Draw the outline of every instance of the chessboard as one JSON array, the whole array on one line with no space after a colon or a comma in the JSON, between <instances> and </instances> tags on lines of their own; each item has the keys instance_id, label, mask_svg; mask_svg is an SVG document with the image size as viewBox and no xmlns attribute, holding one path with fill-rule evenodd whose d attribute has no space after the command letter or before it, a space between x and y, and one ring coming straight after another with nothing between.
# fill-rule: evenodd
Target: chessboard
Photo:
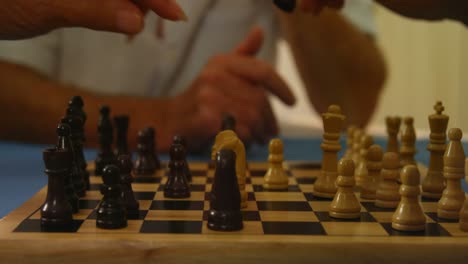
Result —
<instances>
[{"instance_id":1,"label":"chessboard","mask_svg":"<svg viewBox=\"0 0 468 264\"><path fill-rule=\"evenodd\" d=\"M97 229L96 224L96 210L101 198L100 190L101 177L91 176L91 188L80 202L80 212L74 215L74 228L68 232L42 232L40 222L40 208L45 199L47 191L45 187L26 203L0 221L0 252L2 260L10 263L28 257L34 258L35 262L46 261L50 263L66 261L76 263L98 258L101 263L139 262L158 261L158 263L181 263L190 261L217 262L221 259L227 263L249 262L256 263L270 259L276 262L308 262L312 259L328 262L370 259L384 263L399 260L407 262L420 260L428 254L427 263L446 261L461 261L468 256L468 234L460 231L456 222L446 221L437 218L437 201L423 200L422 206L427 218L426 231L409 233L396 231L391 228L392 210L377 208L371 200L360 200L362 207L360 220L338 220L330 217L328 211L331 201L317 198L312 195L314 183L320 172L320 164L312 162L285 162L285 168L289 176L289 187L287 191L267 191L262 188L263 177L268 167L267 163L249 162L247 178L248 207L243 210L244 229L236 232L217 232L208 229L206 223L209 206L209 195L214 173L212 163L189 163L193 176L190 199L166 199L162 192L166 178L167 170L160 170L152 177L136 177L133 184L135 195L140 204L140 216L138 220L129 220L127 228L114 230ZM88 169L93 172L92 163Z\"/></svg>"}]
</instances>

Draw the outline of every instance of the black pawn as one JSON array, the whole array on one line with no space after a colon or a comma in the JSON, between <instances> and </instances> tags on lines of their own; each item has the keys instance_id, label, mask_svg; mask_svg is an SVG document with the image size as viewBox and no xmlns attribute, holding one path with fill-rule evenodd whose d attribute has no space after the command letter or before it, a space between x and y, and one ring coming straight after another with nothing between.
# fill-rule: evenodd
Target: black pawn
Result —
<instances>
[{"instance_id":1,"label":"black pawn","mask_svg":"<svg viewBox=\"0 0 468 264\"><path fill-rule=\"evenodd\" d=\"M275 0L273 1L276 6L282 10L286 12L293 12L296 7L296 0Z\"/></svg>"},{"instance_id":2,"label":"black pawn","mask_svg":"<svg viewBox=\"0 0 468 264\"><path fill-rule=\"evenodd\" d=\"M235 131L236 124L236 120L235 119L232 115L228 114L227 114L223 116L222 122L222 126L221 130L223 131L226 130L230 130Z\"/></svg>"},{"instance_id":3,"label":"black pawn","mask_svg":"<svg viewBox=\"0 0 468 264\"><path fill-rule=\"evenodd\" d=\"M118 157L121 155L130 155L129 149L128 146L128 136L129 120L129 116L123 115L122 116L118 116L114 117L114 121L116 129L116 148L114 152L116 157Z\"/></svg>"},{"instance_id":4,"label":"black pawn","mask_svg":"<svg viewBox=\"0 0 468 264\"><path fill-rule=\"evenodd\" d=\"M84 124L86 122L87 118L87 116L85 112L84 111L84 102L81 96L73 96L70 100L68 105L67 114L72 111L77 114L77 116L81 118Z\"/></svg>"},{"instance_id":5,"label":"black pawn","mask_svg":"<svg viewBox=\"0 0 468 264\"><path fill-rule=\"evenodd\" d=\"M133 178L131 174L133 167L132 161L130 156L126 155L120 155L118 158L118 166L120 170L120 176L122 188L122 196L127 212L127 219L139 219L139 202L135 198L135 196L132 187Z\"/></svg>"},{"instance_id":6,"label":"black pawn","mask_svg":"<svg viewBox=\"0 0 468 264\"><path fill-rule=\"evenodd\" d=\"M100 118L98 124L98 137L100 148L99 148L97 157L95 161L95 175L102 175L104 167L108 165L115 164L116 160L115 156L112 150L113 136L113 126L110 117L110 110L108 106L103 106L100 110Z\"/></svg>"},{"instance_id":7,"label":"black pawn","mask_svg":"<svg viewBox=\"0 0 468 264\"><path fill-rule=\"evenodd\" d=\"M140 176L149 175L153 175L156 170L156 165L154 161L153 157L151 153L151 144L147 135L144 130L140 130L138 134L137 143L137 158L135 162L135 167L134 171L136 175Z\"/></svg>"},{"instance_id":8,"label":"black pawn","mask_svg":"<svg viewBox=\"0 0 468 264\"><path fill-rule=\"evenodd\" d=\"M217 231L234 231L241 230L243 227L242 215L240 206L241 198L236 175L235 165L236 155L234 151L226 149L223 149L217 153L216 160L216 170L210 198L210 208L208 218L208 228Z\"/></svg>"},{"instance_id":9,"label":"black pawn","mask_svg":"<svg viewBox=\"0 0 468 264\"><path fill-rule=\"evenodd\" d=\"M84 156L82 149L85 144L86 139L84 131L84 127L87 119L87 115L84 111L84 104L83 99L79 96L73 96L70 100L68 105L67 112L66 111L67 116L73 116L77 117L81 119L81 125L79 129L80 148L82 148L77 152L80 154L78 158L79 162L84 174L84 178L85 182L86 190L90 190L90 183L89 179L90 175L87 169L87 163Z\"/></svg>"},{"instance_id":10,"label":"black pawn","mask_svg":"<svg viewBox=\"0 0 468 264\"><path fill-rule=\"evenodd\" d=\"M157 154L156 133L155 129L152 127L148 127L144 129L144 132L148 138L148 142L150 146L150 150L152 158L156 167L156 169L161 169L161 164L159 158Z\"/></svg>"},{"instance_id":11,"label":"black pawn","mask_svg":"<svg viewBox=\"0 0 468 264\"><path fill-rule=\"evenodd\" d=\"M187 146L187 142L183 136L177 135L175 137L174 135L173 142L175 144L179 144L183 146L184 148L185 155L184 160L185 164L184 169L186 177L189 182L192 182L192 174L189 167L186 157L187 152L188 150Z\"/></svg>"},{"instance_id":12,"label":"black pawn","mask_svg":"<svg viewBox=\"0 0 468 264\"><path fill-rule=\"evenodd\" d=\"M170 149L170 155L169 168L168 179L165 185L164 192L164 196L167 198L186 198L190 197L190 188L185 173L185 151L183 146L179 144L173 144Z\"/></svg>"},{"instance_id":13,"label":"black pawn","mask_svg":"<svg viewBox=\"0 0 468 264\"><path fill-rule=\"evenodd\" d=\"M102 200L98 207L96 224L98 228L109 229L117 229L126 227L127 225L126 209L122 197L122 188L120 182L120 172L118 167L114 165L107 165L103 170L103 183L101 186L101 193L103 196Z\"/></svg>"},{"instance_id":14,"label":"black pawn","mask_svg":"<svg viewBox=\"0 0 468 264\"><path fill-rule=\"evenodd\" d=\"M73 184L76 194L80 197L84 197L86 193L87 185L89 181L89 175L86 170L87 165L84 156L83 152L82 135L82 126L83 124L82 119L74 115L70 115L62 119L62 123L70 125L71 130L71 134L70 138L72 143L72 149L74 153L74 157L76 161L76 171L72 175L72 180Z\"/></svg>"},{"instance_id":15,"label":"black pawn","mask_svg":"<svg viewBox=\"0 0 468 264\"><path fill-rule=\"evenodd\" d=\"M70 137L71 130L69 125L64 123L60 123L57 128L57 133L58 137L57 148L59 150L68 151L72 157L72 163L70 172L66 176L64 180L65 195L72 208L72 213L77 213L79 209L79 198L74 188L73 183L73 178L79 177L79 169L77 166L76 158L73 149Z\"/></svg>"},{"instance_id":16,"label":"black pawn","mask_svg":"<svg viewBox=\"0 0 468 264\"><path fill-rule=\"evenodd\" d=\"M65 179L70 172L70 170L72 163L72 157L69 151L53 149L46 149L43 153L43 158L45 165L45 172L48 176L48 186L46 199L41 209L41 228L46 231L58 231L71 229L73 225L72 208L66 198L64 185Z\"/></svg>"}]
</instances>

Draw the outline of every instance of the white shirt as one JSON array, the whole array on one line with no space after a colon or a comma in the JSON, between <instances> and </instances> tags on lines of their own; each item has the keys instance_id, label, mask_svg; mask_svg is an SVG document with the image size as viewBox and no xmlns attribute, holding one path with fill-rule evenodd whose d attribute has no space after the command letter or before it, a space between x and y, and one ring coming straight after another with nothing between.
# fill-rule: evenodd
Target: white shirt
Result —
<instances>
[{"instance_id":1,"label":"white shirt","mask_svg":"<svg viewBox=\"0 0 468 264\"><path fill-rule=\"evenodd\" d=\"M90 91L106 94L120 94L146 96L172 96L188 88L211 56L231 51L246 35L255 24L261 26L265 30L266 41L258 57L269 62L274 62L278 35L278 23L275 17L272 0L178 0L190 19L187 23L164 21L165 37L161 39L156 37L156 15L147 15L145 30L129 42L126 36L120 34L101 32L78 28L56 30L44 36L22 41L0 41L0 58L9 61L30 66L54 79L74 85ZM374 26L370 0L350 0L342 13L363 31L374 34Z\"/></svg>"}]
</instances>

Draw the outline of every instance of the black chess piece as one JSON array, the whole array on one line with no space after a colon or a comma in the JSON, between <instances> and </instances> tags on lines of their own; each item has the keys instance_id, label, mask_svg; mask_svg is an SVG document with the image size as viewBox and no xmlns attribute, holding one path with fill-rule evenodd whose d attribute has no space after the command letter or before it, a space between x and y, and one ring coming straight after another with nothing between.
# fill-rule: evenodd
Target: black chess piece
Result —
<instances>
[{"instance_id":1,"label":"black chess piece","mask_svg":"<svg viewBox=\"0 0 468 264\"><path fill-rule=\"evenodd\" d=\"M185 155L184 158L184 162L185 164L184 169L186 177L189 182L192 182L192 174L189 167L186 156L188 149L187 143L186 139L183 136L177 135L175 137L174 135L173 142L175 144L179 144L183 146Z\"/></svg>"},{"instance_id":2,"label":"black chess piece","mask_svg":"<svg viewBox=\"0 0 468 264\"><path fill-rule=\"evenodd\" d=\"M97 157L95 161L95 175L102 175L104 167L108 165L115 164L116 162L116 158L112 150L113 136L113 126L110 117L110 109L106 106L102 106L100 110L100 118L98 124L98 131L99 143L100 147L99 148Z\"/></svg>"},{"instance_id":3,"label":"black chess piece","mask_svg":"<svg viewBox=\"0 0 468 264\"><path fill-rule=\"evenodd\" d=\"M72 111L77 114L77 116L81 118L84 124L86 122L87 118L87 116L85 112L84 111L84 102L81 96L73 96L70 100L68 105L67 114ZM73 110L69 110L72 109L73 107Z\"/></svg>"},{"instance_id":4,"label":"black chess piece","mask_svg":"<svg viewBox=\"0 0 468 264\"><path fill-rule=\"evenodd\" d=\"M68 151L72 157L72 162L70 171L66 175L64 179L64 185L66 198L70 204L73 213L77 213L79 209L79 198L74 188L72 178L80 177L79 174L79 169L77 165L77 161L73 149L70 137L71 129L69 125L64 123L60 123L57 128L58 141L56 147L59 150Z\"/></svg>"},{"instance_id":5,"label":"black chess piece","mask_svg":"<svg viewBox=\"0 0 468 264\"><path fill-rule=\"evenodd\" d=\"M120 170L120 176L122 188L122 196L127 212L127 219L139 219L139 202L135 198L135 196L132 187L133 178L131 174L133 167L132 161L130 155L119 155L118 158L118 166Z\"/></svg>"},{"instance_id":6,"label":"black chess piece","mask_svg":"<svg viewBox=\"0 0 468 264\"><path fill-rule=\"evenodd\" d=\"M43 158L45 165L45 172L48 176L48 181L47 196L45 201L41 208L41 228L46 231L59 231L71 229L73 225L72 208L66 198L64 184L65 179L70 172L72 161L72 157L70 152L66 150L59 150L55 149L46 149L43 153Z\"/></svg>"},{"instance_id":7,"label":"black chess piece","mask_svg":"<svg viewBox=\"0 0 468 264\"><path fill-rule=\"evenodd\" d=\"M87 165L84 158L82 140L82 119L75 115L68 115L62 119L61 122L69 125L71 129L71 133L70 137L72 145L72 150L73 150L77 165L76 170L72 175L72 180L73 184L76 194L80 197L84 197L86 193L87 186L87 182L89 182L89 175L86 170Z\"/></svg>"},{"instance_id":8,"label":"black chess piece","mask_svg":"<svg viewBox=\"0 0 468 264\"><path fill-rule=\"evenodd\" d=\"M179 144L172 144L170 151L169 171L168 175L168 179L165 185L164 190L164 196L167 198L186 198L190 197L190 187L187 179L185 173L185 151L183 146Z\"/></svg>"},{"instance_id":9,"label":"black chess piece","mask_svg":"<svg viewBox=\"0 0 468 264\"><path fill-rule=\"evenodd\" d=\"M235 131L236 124L236 120L235 120L234 116L233 116L229 114L225 114L223 117L222 122L222 126L221 130L223 131L226 130L230 130Z\"/></svg>"},{"instance_id":10,"label":"black chess piece","mask_svg":"<svg viewBox=\"0 0 468 264\"><path fill-rule=\"evenodd\" d=\"M273 0L274 3L277 7L286 12L293 12L296 7L296 0Z\"/></svg>"},{"instance_id":11,"label":"black chess piece","mask_svg":"<svg viewBox=\"0 0 468 264\"><path fill-rule=\"evenodd\" d=\"M114 117L114 121L116 129L116 148L114 151L116 157L119 157L121 155L131 155L129 151L128 144L128 136L129 120L129 116L125 115L120 115L122 116L116 116Z\"/></svg>"},{"instance_id":12,"label":"black chess piece","mask_svg":"<svg viewBox=\"0 0 468 264\"><path fill-rule=\"evenodd\" d=\"M137 158L135 162L135 167L134 171L136 176L144 176L153 175L156 170L156 166L153 158L151 152L151 144L147 135L144 130L140 130L138 134L137 143Z\"/></svg>"},{"instance_id":13,"label":"black chess piece","mask_svg":"<svg viewBox=\"0 0 468 264\"><path fill-rule=\"evenodd\" d=\"M152 127L148 127L143 130L146 135L148 138L148 140L151 156L155 165L156 170L161 169L161 165L157 152L156 136L156 132L154 128Z\"/></svg>"},{"instance_id":14,"label":"black chess piece","mask_svg":"<svg viewBox=\"0 0 468 264\"><path fill-rule=\"evenodd\" d=\"M208 218L208 228L217 231L234 231L241 230L243 227L242 215L240 206L241 198L236 174L235 165L236 155L234 151L226 149L222 149L217 153L216 160L216 168L214 180L210 197L210 208Z\"/></svg>"},{"instance_id":15,"label":"black chess piece","mask_svg":"<svg viewBox=\"0 0 468 264\"><path fill-rule=\"evenodd\" d=\"M114 165L107 165L103 170L102 179L103 177L103 183L101 186L101 193L103 197L97 211L97 218L96 225L98 228L109 229L117 229L126 227L127 223L126 210L122 196L122 188L120 182L120 172L118 167Z\"/></svg>"}]
</instances>

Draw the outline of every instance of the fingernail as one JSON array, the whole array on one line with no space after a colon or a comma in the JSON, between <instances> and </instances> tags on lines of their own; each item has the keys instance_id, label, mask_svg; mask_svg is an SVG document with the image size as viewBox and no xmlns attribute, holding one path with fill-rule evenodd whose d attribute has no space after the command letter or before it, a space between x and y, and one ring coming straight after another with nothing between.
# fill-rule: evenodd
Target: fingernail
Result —
<instances>
[{"instance_id":1,"label":"fingernail","mask_svg":"<svg viewBox=\"0 0 468 264\"><path fill-rule=\"evenodd\" d=\"M168 1L172 4L176 11L177 15L177 20L180 21L188 21L188 17L184 11L178 3L174 0L170 0Z\"/></svg>"},{"instance_id":2,"label":"fingernail","mask_svg":"<svg viewBox=\"0 0 468 264\"><path fill-rule=\"evenodd\" d=\"M121 11L117 14L117 18L116 25L118 29L119 30L125 33L136 33L140 31L142 27L143 21L140 15L134 12L128 11Z\"/></svg>"}]
</instances>

